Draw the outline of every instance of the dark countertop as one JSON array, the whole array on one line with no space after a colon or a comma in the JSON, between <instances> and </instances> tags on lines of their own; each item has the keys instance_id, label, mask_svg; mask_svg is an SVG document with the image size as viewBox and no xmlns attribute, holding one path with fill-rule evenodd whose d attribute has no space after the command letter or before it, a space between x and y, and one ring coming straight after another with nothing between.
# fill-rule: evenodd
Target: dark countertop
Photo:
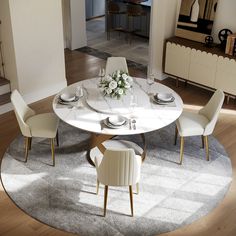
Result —
<instances>
[{"instance_id":1,"label":"dark countertop","mask_svg":"<svg viewBox=\"0 0 236 236\"><path fill-rule=\"evenodd\" d=\"M220 45L214 45L214 47L208 47L203 43L198 42L182 38L174 36L174 37L168 39L165 41L169 42L185 46L185 47L189 47L189 48L198 50L207 52L208 53L215 54L219 56L226 57L230 59L236 60L236 58L235 56L231 56L227 54L225 54L224 49L223 51L220 47Z\"/></svg>"}]
</instances>

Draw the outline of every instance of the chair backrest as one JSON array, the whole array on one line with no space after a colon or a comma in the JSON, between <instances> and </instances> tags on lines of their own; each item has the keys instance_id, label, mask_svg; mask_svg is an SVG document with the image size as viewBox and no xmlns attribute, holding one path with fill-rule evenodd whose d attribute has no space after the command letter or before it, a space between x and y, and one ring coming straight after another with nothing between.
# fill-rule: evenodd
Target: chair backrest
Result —
<instances>
[{"instance_id":1,"label":"chair backrest","mask_svg":"<svg viewBox=\"0 0 236 236\"><path fill-rule=\"evenodd\" d=\"M201 114L208 118L209 122L206 126L205 128L204 135L210 135L213 131L215 126L221 109L223 104L225 95L224 94L222 90L218 89L213 95L209 101L199 112Z\"/></svg>"},{"instance_id":2,"label":"chair backrest","mask_svg":"<svg viewBox=\"0 0 236 236\"><path fill-rule=\"evenodd\" d=\"M111 74L117 70L120 70L124 72L128 73L128 69L126 59L123 57L109 57L107 60L106 64L105 75L113 75Z\"/></svg>"},{"instance_id":3,"label":"chair backrest","mask_svg":"<svg viewBox=\"0 0 236 236\"><path fill-rule=\"evenodd\" d=\"M25 123L25 122L29 117L34 115L36 113L30 108L29 108L18 91L16 90L14 90L11 95L11 101L14 108L15 114L21 131L23 135L27 137L31 137L30 127Z\"/></svg>"},{"instance_id":4,"label":"chair backrest","mask_svg":"<svg viewBox=\"0 0 236 236\"><path fill-rule=\"evenodd\" d=\"M139 182L140 177L141 163L141 157L136 155L135 154L133 149L123 149L119 150L111 149L106 149L105 153L100 165L97 168L97 177L99 181L100 182L105 185L114 186L126 186L133 185Z\"/></svg>"}]
</instances>

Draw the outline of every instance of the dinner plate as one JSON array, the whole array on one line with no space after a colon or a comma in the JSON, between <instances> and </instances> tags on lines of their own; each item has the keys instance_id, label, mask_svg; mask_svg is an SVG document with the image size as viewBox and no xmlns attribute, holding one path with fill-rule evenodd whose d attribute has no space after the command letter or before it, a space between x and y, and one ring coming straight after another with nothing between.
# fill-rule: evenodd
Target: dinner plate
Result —
<instances>
[{"instance_id":1,"label":"dinner plate","mask_svg":"<svg viewBox=\"0 0 236 236\"><path fill-rule=\"evenodd\" d=\"M68 93L64 93L60 95L60 99L64 102L71 102L75 100L76 98L77 97L73 94Z\"/></svg>"},{"instance_id":2,"label":"dinner plate","mask_svg":"<svg viewBox=\"0 0 236 236\"><path fill-rule=\"evenodd\" d=\"M170 93L158 93L155 95L155 99L165 102L171 102L173 99L173 95Z\"/></svg>"},{"instance_id":3,"label":"dinner plate","mask_svg":"<svg viewBox=\"0 0 236 236\"><path fill-rule=\"evenodd\" d=\"M124 124L126 120L126 118L120 115L115 115L113 116L109 116L108 118L108 122L113 125L116 126L120 126Z\"/></svg>"},{"instance_id":4,"label":"dinner plate","mask_svg":"<svg viewBox=\"0 0 236 236\"><path fill-rule=\"evenodd\" d=\"M103 120L103 123L108 127L114 129L118 129L124 126L125 124L126 126L127 120L126 118L125 121L122 125L116 126L118 125L113 125L109 122L108 118L107 118Z\"/></svg>"},{"instance_id":5,"label":"dinner plate","mask_svg":"<svg viewBox=\"0 0 236 236\"><path fill-rule=\"evenodd\" d=\"M163 101L157 98L155 94L154 96L152 96L153 103L154 102L157 104L161 105L165 105L171 103L176 99L173 97L172 98L170 101Z\"/></svg>"},{"instance_id":6,"label":"dinner plate","mask_svg":"<svg viewBox=\"0 0 236 236\"><path fill-rule=\"evenodd\" d=\"M63 105L67 105L73 102L75 102L79 100L79 97L75 97L75 99L71 101L63 101L59 96L58 101L58 103Z\"/></svg>"}]
</instances>

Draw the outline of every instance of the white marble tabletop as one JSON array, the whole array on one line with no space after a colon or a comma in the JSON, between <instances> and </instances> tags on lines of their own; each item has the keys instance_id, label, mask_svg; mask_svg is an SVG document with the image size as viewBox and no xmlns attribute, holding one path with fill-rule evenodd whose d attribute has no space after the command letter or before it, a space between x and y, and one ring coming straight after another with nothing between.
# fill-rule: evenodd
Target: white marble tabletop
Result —
<instances>
[{"instance_id":1,"label":"white marble tabletop","mask_svg":"<svg viewBox=\"0 0 236 236\"><path fill-rule=\"evenodd\" d=\"M54 97L53 106L54 111L59 118L65 122L77 128L95 133L111 135L125 135L145 133L159 129L168 125L175 121L180 115L183 109L183 104L182 100L178 94L168 87L159 83L155 82L151 87L147 84L145 79L137 78L133 78L134 80L132 92L131 91L118 100L107 97L103 97L98 87L99 82L99 78L94 78L92 79L84 80L71 85L62 90L59 94ZM67 105L58 104L58 96L63 93L75 93L77 86L83 86L84 96L77 102L73 102ZM108 128L104 123L103 120L112 115L110 114L121 114L127 118L127 124L117 129ZM163 92L172 93L176 100L172 103L167 105L159 105L153 102L152 98L152 94L158 93ZM132 95L137 97L137 105L134 107L129 106ZM136 129L130 128L130 120L136 120Z\"/></svg>"}]
</instances>

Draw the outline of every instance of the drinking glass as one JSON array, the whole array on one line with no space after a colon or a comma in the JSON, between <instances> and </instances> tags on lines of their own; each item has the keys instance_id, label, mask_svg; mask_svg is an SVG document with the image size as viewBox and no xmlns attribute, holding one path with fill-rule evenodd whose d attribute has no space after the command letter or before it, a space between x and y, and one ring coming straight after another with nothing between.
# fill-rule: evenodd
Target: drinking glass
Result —
<instances>
[{"instance_id":1,"label":"drinking glass","mask_svg":"<svg viewBox=\"0 0 236 236\"><path fill-rule=\"evenodd\" d=\"M130 99L130 106L133 113L135 108L136 106L137 108L138 103L138 99L137 95L133 94L131 94Z\"/></svg>"},{"instance_id":2,"label":"drinking glass","mask_svg":"<svg viewBox=\"0 0 236 236\"><path fill-rule=\"evenodd\" d=\"M105 69L101 67L99 70L99 72L98 76L101 78L105 76Z\"/></svg>"},{"instance_id":3,"label":"drinking glass","mask_svg":"<svg viewBox=\"0 0 236 236\"><path fill-rule=\"evenodd\" d=\"M79 85L76 89L76 96L80 98L83 97L83 88L80 86Z\"/></svg>"},{"instance_id":4,"label":"drinking glass","mask_svg":"<svg viewBox=\"0 0 236 236\"><path fill-rule=\"evenodd\" d=\"M147 83L149 87L148 90L149 95L151 92L151 87L155 82L155 78L154 74L149 74L149 76L147 78Z\"/></svg>"}]
</instances>

